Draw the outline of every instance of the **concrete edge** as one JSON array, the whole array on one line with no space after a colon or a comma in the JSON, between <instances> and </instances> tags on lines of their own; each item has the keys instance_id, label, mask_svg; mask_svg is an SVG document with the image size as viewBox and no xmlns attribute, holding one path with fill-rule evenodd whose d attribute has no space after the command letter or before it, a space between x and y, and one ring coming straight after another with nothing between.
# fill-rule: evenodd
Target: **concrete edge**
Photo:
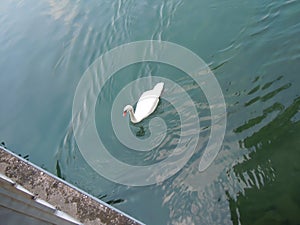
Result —
<instances>
[{"instance_id":1,"label":"concrete edge","mask_svg":"<svg viewBox=\"0 0 300 225\"><path fill-rule=\"evenodd\" d=\"M58 209L66 213L80 221L81 223L88 224L122 224L144 225L144 224L123 212L102 201L59 178L8 150L0 146L0 172L15 182L21 185L31 192L37 197L52 204Z\"/></svg>"}]
</instances>

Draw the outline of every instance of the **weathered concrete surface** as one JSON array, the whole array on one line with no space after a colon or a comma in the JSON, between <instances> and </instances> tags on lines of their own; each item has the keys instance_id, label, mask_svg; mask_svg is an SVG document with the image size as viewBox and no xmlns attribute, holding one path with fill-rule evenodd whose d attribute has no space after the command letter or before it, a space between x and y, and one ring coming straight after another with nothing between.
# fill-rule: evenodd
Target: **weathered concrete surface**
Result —
<instances>
[{"instance_id":1,"label":"weathered concrete surface","mask_svg":"<svg viewBox=\"0 0 300 225\"><path fill-rule=\"evenodd\" d=\"M137 221L96 200L63 182L53 177L36 167L31 165L27 162L9 153L0 146L0 172L2 173L17 183L23 186L38 197L48 202L56 207L57 209L67 213L81 222L88 225L120 224L124 225L128 224L137 225L142 224Z\"/></svg>"}]
</instances>

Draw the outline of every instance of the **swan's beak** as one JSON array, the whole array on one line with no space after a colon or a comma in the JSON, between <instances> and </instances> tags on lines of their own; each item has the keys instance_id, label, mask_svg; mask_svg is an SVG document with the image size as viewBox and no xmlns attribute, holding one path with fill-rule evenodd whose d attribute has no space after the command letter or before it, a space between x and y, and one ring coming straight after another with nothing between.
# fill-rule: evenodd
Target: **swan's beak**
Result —
<instances>
[{"instance_id":1,"label":"swan's beak","mask_svg":"<svg viewBox=\"0 0 300 225\"><path fill-rule=\"evenodd\" d=\"M126 116L127 112L125 110L123 113L124 118Z\"/></svg>"}]
</instances>

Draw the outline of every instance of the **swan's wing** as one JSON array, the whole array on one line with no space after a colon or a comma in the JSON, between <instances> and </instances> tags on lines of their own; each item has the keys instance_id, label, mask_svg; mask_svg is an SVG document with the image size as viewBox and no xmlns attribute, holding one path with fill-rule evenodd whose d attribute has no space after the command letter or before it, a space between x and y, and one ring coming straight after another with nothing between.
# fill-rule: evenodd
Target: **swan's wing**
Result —
<instances>
[{"instance_id":1,"label":"swan's wing","mask_svg":"<svg viewBox=\"0 0 300 225\"><path fill-rule=\"evenodd\" d=\"M136 108L135 113L134 113L137 120L139 121L145 118L151 114L152 113L153 113L157 106L159 101L159 98L153 97L148 97L138 101Z\"/></svg>"},{"instance_id":2,"label":"swan's wing","mask_svg":"<svg viewBox=\"0 0 300 225\"><path fill-rule=\"evenodd\" d=\"M164 84L163 82L156 84L154 88L151 90L144 92L140 98L137 104L136 108L135 113L134 113L137 120L140 121L148 116L152 113L153 113L157 106L159 101L159 98L162 92Z\"/></svg>"}]
</instances>

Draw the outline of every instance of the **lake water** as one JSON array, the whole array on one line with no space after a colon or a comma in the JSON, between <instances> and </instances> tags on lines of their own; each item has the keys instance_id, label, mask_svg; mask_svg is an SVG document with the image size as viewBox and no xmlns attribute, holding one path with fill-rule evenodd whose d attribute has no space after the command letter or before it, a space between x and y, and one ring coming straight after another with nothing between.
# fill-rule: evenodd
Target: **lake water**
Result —
<instances>
[{"instance_id":1,"label":"lake water","mask_svg":"<svg viewBox=\"0 0 300 225\"><path fill-rule=\"evenodd\" d=\"M239 1L235 0L223 1L209 0L135 1L94 1L47 0L41 1L7 1L0 2L0 141L9 149L115 207L148 224L300 224L300 75L300 1L292 0ZM227 127L222 147L217 157L206 171L198 172L198 166L204 149L200 146L182 169L169 179L154 185L133 187L112 182L95 172L83 158L75 141L72 123L72 104L77 85L84 73L97 58L114 47L130 42L153 39L172 42L190 49L207 63L217 79L223 92L227 111ZM194 101L200 117L202 146L207 142L211 128L209 107L201 89L181 71L155 63L139 63L126 68L111 78L97 98L95 119L99 135L113 156L131 164L150 164L167 156L176 146L175 140L180 129L179 118L174 107L163 99L154 115L163 118L169 127L164 141L165 150L137 154L118 142L110 123L109 113L114 100L122 88L138 78L161 76L172 80L184 88ZM149 122L153 116L138 125L129 124L132 133L142 139L149 137ZM145 91L140 87L137 92Z\"/></svg>"}]
</instances>

